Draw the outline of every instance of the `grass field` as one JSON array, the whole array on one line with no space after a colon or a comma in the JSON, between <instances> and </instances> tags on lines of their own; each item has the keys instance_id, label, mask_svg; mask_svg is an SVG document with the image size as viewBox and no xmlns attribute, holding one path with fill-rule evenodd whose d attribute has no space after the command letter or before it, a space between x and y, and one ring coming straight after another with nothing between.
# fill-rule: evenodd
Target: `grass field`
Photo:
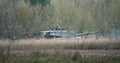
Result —
<instances>
[{"instance_id":1,"label":"grass field","mask_svg":"<svg viewBox=\"0 0 120 63\"><path fill-rule=\"evenodd\" d=\"M51 56L53 57L41 57L37 58L33 57L27 58L19 58L21 57L15 58L11 58L6 62L11 63L120 63L120 59L119 61L120 57L78 57L80 56L76 57L71 57L73 58L65 57L55 57Z\"/></svg>"},{"instance_id":2,"label":"grass field","mask_svg":"<svg viewBox=\"0 0 120 63\"><path fill-rule=\"evenodd\" d=\"M4 47L4 46L7 47L7 46L11 48L11 50L39 50L43 49L41 50L49 49L53 49L57 50L55 49L59 50L58 49L60 50L63 49L61 50L66 49L72 49L76 50L74 49L83 50L102 50L100 49L105 50L119 50L120 48L120 40L118 39L109 39L105 38L97 39L79 39L73 38L71 39L29 39L13 40L0 40L0 45Z\"/></svg>"},{"instance_id":3,"label":"grass field","mask_svg":"<svg viewBox=\"0 0 120 63\"><path fill-rule=\"evenodd\" d=\"M120 52L120 40L118 39L110 39L106 38L94 39L83 39L73 38L71 39L29 39L11 40L0 40L0 63L120 63L120 55L113 55L115 54L119 54ZM85 53L89 55L90 55L90 56L81 56L83 55L79 52ZM90 53L95 54L103 54L102 56L95 55L91 56ZM117 51L114 54L110 52L115 51ZM108 55L105 55L102 53L108 53ZM87 50L89 51L86 51ZM85 52L82 52L83 51ZM91 51L93 52L90 52ZM109 55L110 54L112 55Z\"/></svg>"}]
</instances>

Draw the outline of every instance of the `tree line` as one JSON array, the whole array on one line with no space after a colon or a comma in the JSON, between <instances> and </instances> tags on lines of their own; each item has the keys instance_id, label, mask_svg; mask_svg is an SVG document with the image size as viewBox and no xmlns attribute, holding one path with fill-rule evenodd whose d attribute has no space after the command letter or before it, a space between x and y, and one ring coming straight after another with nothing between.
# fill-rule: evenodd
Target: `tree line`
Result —
<instances>
[{"instance_id":1,"label":"tree line","mask_svg":"<svg viewBox=\"0 0 120 63\"><path fill-rule=\"evenodd\" d=\"M30 34L45 30L49 30L50 28L54 27L58 24L66 29L71 30L78 33L88 31L98 31L104 34L110 34L112 29L119 29L120 27L120 20L119 16L120 16L119 10L120 12L120 1L118 0L0 0L0 38L3 39L11 38L15 37L20 38L24 38L25 36L26 35L33 36Z\"/></svg>"}]
</instances>

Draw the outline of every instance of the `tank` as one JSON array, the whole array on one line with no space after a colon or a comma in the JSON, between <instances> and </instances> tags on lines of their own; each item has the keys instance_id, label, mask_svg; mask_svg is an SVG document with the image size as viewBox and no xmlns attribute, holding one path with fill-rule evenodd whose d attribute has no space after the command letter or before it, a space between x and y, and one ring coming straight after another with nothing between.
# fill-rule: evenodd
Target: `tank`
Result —
<instances>
[{"instance_id":1,"label":"tank","mask_svg":"<svg viewBox=\"0 0 120 63\"><path fill-rule=\"evenodd\" d=\"M69 31L64 29L60 27L56 27L58 28L53 28L48 31L41 31L41 35L46 38L69 38L76 37L76 35L73 31Z\"/></svg>"}]
</instances>

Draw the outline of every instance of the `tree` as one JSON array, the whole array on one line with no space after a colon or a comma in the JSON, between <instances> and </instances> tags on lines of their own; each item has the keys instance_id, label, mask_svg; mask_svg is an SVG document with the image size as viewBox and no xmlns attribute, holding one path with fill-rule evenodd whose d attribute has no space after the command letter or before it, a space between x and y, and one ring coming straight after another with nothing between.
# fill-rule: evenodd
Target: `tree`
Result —
<instances>
[{"instance_id":1,"label":"tree","mask_svg":"<svg viewBox=\"0 0 120 63\"><path fill-rule=\"evenodd\" d=\"M10 0L4 0L6 1L2 1L1 0L2 4L0 4L0 10L1 8L0 13L0 37L2 38L6 38L13 39L13 37L17 37L18 38L23 37L25 31L30 22L33 18L33 10L29 7L30 6L23 1L25 0L18 1L20 0L14 0L8 1ZM15 1L17 4L14 4Z\"/></svg>"},{"instance_id":2,"label":"tree","mask_svg":"<svg viewBox=\"0 0 120 63\"><path fill-rule=\"evenodd\" d=\"M119 14L120 8L120 2L119 4L120 1L118 0L112 0L112 4L110 6L109 11L109 15L111 27L115 29L119 29L120 27L120 12Z\"/></svg>"},{"instance_id":3,"label":"tree","mask_svg":"<svg viewBox=\"0 0 120 63\"><path fill-rule=\"evenodd\" d=\"M111 4L111 1L113 0L97 0L96 3L96 14L97 18L96 16L97 24L98 26L97 27L102 34L106 34L109 33L110 29L111 29L111 25L109 23L109 8Z\"/></svg>"},{"instance_id":4,"label":"tree","mask_svg":"<svg viewBox=\"0 0 120 63\"><path fill-rule=\"evenodd\" d=\"M29 0L31 5L35 5L40 4L43 6L45 6L50 3L50 0Z\"/></svg>"}]
</instances>

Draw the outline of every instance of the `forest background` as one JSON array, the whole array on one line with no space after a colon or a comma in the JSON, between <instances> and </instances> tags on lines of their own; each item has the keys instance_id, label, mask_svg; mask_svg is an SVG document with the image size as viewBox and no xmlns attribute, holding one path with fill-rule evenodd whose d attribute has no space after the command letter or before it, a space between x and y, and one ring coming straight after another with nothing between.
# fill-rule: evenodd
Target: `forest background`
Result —
<instances>
[{"instance_id":1,"label":"forest background","mask_svg":"<svg viewBox=\"0 0 120 63\"><path fill-rule=\"evenodd\" d=\"M54 27L58 24L64 28L68 30L71 30L77 33L79 33L89 31L89 32L94 31L98 31L104 34L110 34L113 29L119 29L120 27L120 4L120 0L0 0L0 38L2 39L6 39L15 37L20 38L24 38L25 36L26 35L35 33L41 31L45 30L49 30L50 28ZM31 34L30 36L32 36Z\"/></svg>"}]
</instances>

